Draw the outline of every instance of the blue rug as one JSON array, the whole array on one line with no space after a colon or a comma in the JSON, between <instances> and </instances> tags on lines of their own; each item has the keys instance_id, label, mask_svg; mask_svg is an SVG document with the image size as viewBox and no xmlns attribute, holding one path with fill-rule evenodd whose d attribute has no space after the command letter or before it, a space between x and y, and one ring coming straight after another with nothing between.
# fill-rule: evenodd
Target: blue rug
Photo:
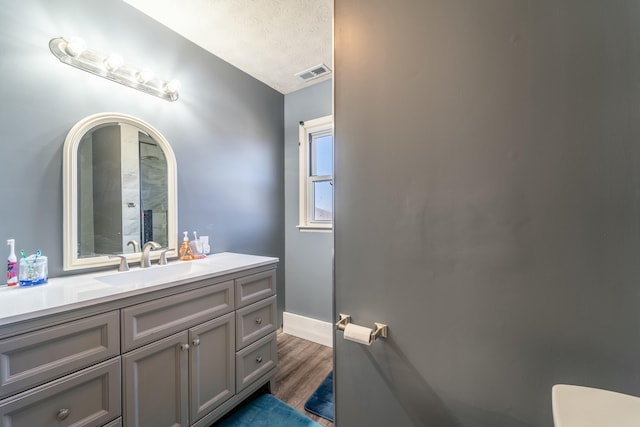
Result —
<instances>
[{"instance_id":1,"label":"blue rug","mask_svg":"<svg viewBox=\"0 0 640 427\"><path fill-rule=\"evenodd\" d=\"M227 417L215 424L215 427L320 427L320 425L303 414L270 394L263 394L258 397L249 401Z\"/></svg>"},{"instance_id":2,"label":"blue rug","mask_svg":"<svg viewBox=\"0 0 640 427\"><path fill-rule=\"evenodd\" d=\"M330 421L334 421L334 410L333 387L333 372L332 370L316 390L310 397L305 404L304 409L311 413L317 415Z\"/></svg>"}]
</instances>

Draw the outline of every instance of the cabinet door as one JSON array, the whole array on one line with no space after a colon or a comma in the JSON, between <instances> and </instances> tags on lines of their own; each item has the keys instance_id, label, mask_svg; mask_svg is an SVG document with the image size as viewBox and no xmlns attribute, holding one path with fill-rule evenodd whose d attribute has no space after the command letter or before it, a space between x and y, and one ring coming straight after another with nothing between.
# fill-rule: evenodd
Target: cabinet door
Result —
<instances>
[{"instance_id":1,"label":"cabinet door","mask_svg":"<svg viewBox=\"0 0 640 427\"><path fill-rule=\"evenodd\" d=\"M130 352L123 355L123 404L124 425L128 427L156 427L161 426L184 427L189 425L188 402L188 334L186 331L163 339Z\"/></svg>"},{"instance_id":2,"label":"cabinet door","mask_svg":"<svg viewBox=\"0 0 640 427\"><path fill-rule=\"evenodd\" d=\"M193 423L214 409L235 394L235 377L234 329L235 320L233 312L190 329L189 333L191 346L190 353L190 390L191 422Z\"/></svg>"}]
</instances>

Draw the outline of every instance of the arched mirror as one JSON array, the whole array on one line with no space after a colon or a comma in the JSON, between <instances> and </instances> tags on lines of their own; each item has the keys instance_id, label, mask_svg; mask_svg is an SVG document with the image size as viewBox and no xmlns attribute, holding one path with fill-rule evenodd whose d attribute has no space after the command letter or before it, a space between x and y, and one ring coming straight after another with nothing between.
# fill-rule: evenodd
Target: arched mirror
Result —
<instances>
[{"instance_id":1,"label":"arched mirror","mask_svg":"<svg viewBox=\"0 0 640 427\"><path fill-rule=\"evenodd\" d=\"M175 249L177 245L176 159L168 141L152 126L134 117L116 113L102 113L83 118L70 130L64 143L63 164L63 222L64 270L72 270L99 267L118 263L119 259L113 255L123 255L131 262L139 262L143 245L149 241L155 241L165 248Z\"/></svg>"}]
</instances>

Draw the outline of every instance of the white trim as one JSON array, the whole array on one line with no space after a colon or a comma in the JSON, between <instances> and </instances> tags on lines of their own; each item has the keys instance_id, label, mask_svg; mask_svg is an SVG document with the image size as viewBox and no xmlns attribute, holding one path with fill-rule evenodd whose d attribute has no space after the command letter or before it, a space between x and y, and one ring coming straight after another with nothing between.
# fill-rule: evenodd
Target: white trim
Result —
<instances>
[{"instance_id":1,"label":"white trim","mask_svg":"<svg viewBox=\"0 0 640 427\"><path fill-rule=\"evenodd\" d=\"M296 227L298 228L300 232L314 232L329 233L333 232L333 228L330 226L307 226L297 225Z\"/></svg>"},{"instance_id":2,"label":"white trim","mask_svg":"<svg viewBox=\"0 0 640 427\"><path fill-rule=\"evenodd\" d=\"M331 323L307 317L302 316L288 312L283 312L283 333L294 336L324 345L331 348L333 347L333 324Z\"/></svg>"},{"instance_id":3,"label":"white trim","mask_svg":"<svg viewBox=\"0 0 640 427\"><path fill-rule=\"evenodd\" d=\"M162 134L149 124L135 117L123 114L110 112L95 114L84 118L74 125L65 139L63 150L63 267L64 271L99 267L110 265L115 265L120 261L106 256L98 256L87 258L78 258L77 201L77 189L78 185L77 168L77 149L84 135L96 126L111 123L125 123L139 128L153 138L163 150L167 161L168 187L168 248L177 248L177 169L175 155L169 143ZM129 262L139 261L140 254L125 254ZM159 258L159 250L152 253L152 258ZM177 252L173 250L168 252L168 256L175 256Z\"/></svg>"},{"instance_id":4,"label":"white trim","mask_svg":"<svg viewBox=\"0 0 640 427\"><path fill-rule=\"evenodd\" d=\"M301 231L305 229L326 229L331 230L333 226L332 221L311 221L309 218L309 213L312 209L311 204L312 202L309 197L310 192L308 176L309 176L309 135L317 132L324 131L333 133L333 116L329 115L315 119L300 122L299 129L299 225L297 226Z\"/></svg>"}]
</instances>

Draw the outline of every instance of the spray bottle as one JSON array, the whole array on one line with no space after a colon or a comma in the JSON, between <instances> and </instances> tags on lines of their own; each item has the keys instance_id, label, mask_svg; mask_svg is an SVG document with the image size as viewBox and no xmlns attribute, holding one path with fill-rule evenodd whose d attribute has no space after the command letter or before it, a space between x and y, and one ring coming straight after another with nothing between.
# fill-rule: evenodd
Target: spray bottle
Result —
<instances>
[{"instance_id":1,"label":"spray bottle","mask_svg":"<svg viewBox=\"0 0 640 427\"><path fill-rule=\"evenodd\" d=\"M15 239L7 239L7 245L10 246L10 253L8 257L7 266L7 286L16 286L18 283L17 270L17 258L15 254Z\"/></svg>"}]
</instances>

